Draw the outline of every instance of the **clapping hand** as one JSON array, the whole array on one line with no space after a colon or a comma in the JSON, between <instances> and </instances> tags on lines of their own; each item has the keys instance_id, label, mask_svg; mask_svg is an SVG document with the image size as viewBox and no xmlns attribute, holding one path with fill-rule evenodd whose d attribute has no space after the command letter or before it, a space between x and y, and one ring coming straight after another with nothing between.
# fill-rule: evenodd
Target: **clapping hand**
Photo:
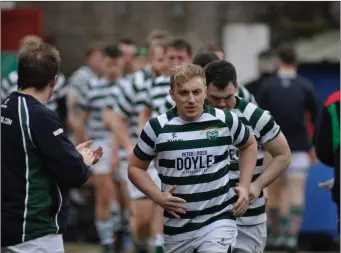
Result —
<instances>
[{"instance_id":1,"label":"clapping hand","mask_svg":"<svg viewBox=\"0 0 341 253\"><path fill-rule=\"evenodd\" d=\"M103 154L103 150L102 146L99 146L97 149L93 150L92 150L89 148L92 143L92 139L87 141L80 144L76 147L77 151L83 156L84 162L87 166L90 166L97 163L102 156Z\"/></svg>"}]
</instances>

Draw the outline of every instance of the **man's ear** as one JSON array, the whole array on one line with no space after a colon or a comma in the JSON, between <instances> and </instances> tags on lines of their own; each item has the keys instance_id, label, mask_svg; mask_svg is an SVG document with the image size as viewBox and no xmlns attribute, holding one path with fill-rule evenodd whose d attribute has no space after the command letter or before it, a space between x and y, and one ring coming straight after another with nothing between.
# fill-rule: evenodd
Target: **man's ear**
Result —
<instances>
[{"instance_id":1,"label":"man's ear","mask_svg":"<svg viewBox=\"0 0 341 253\"><path fill-rule=\"evenodd\" d=\"M169 91L170 97L171 95L172 100L174 100L174 92L172 88L170 88Z\"/></svg>"}]
</instances>

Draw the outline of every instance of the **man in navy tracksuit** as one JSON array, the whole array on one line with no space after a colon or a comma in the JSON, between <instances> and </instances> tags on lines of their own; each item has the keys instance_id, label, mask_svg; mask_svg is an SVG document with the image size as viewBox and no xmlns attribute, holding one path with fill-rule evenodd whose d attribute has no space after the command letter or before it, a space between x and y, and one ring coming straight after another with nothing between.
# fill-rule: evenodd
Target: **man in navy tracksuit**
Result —
<instances>
[{"instance_id":1,"label":"man in navy tracksuit","mask_svg":"<svg viewBox=\"0 0 341 253\"><path fill-rule=\"evenodd\" d=\"M292 153L291 162L286 172L284 177L277 181L268 188L269 197L268 206L269 240L273 239L276 246L284 245L291 253L297 251L297 240L303 213L304 205L305 182L308 170L310 166L310 151L312 148L312 144L309 138L305 117L305 113L309 113L314 124L319 106L317 97L312 84L309 81L297 74L297 58L294 49L289 45L283 45L278 49L277 56L277 73L271 77L265 80L257 98L257 102L261 108L270 111L276 121L280 126L287 140Z\"/></svg>"},{"instance_id":2,"label":"man in navy tracksuit","mask_svg":"<svg viewBox=\"0 0 341 253\"><path fill-rule=\"evenodd\" d=\"M80 186L86 182L88 178L89 166L98 161L102 154L101 147L94 151L88 149L91 140L76 147L68 140L59 121L56 113L44 106L53 93L60 64L59 52L54 48L46 44L40 44L33 48L27 48L20 52L18 58L18 92L13 92L1 102L1 239L2 252L40 252L59 253L64 252L62 234L65 228L68 200L68 188Z\"/></svg>"}]
</instances>

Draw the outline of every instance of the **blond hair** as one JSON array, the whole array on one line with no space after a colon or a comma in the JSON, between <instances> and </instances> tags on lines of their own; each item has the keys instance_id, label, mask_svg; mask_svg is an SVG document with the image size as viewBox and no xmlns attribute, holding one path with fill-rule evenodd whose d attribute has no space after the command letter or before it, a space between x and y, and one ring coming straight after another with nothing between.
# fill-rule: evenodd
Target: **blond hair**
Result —
<instances>
[{"instance_id":1,"label":"blond hair","mask_svg":"<svg viewBox=\"0 0 341 253\"><path fill-rule=\"evenodd\" d=\"M27 35L22 38L19 43L19 50L25 48L35 48L40 45L43 41L40 37L36 35L30 34L31 35Z\"/></svg>"},{"instance_id":2,"label":"blond hair","mask_svg":"<svg viewBox=\"0 0 341 253\"><path fill-rule=\"evenodd\" d=\"M175 66L172 70L170 80L170 87L172 88L176 85L180 85L185 83L189 81L191 79L197 77L199 77L203 79L204 83L204 85L206 81L204 69L197 65L196 65L189 63L182 63L182 64Z\"/></svg>"}]
</instances>

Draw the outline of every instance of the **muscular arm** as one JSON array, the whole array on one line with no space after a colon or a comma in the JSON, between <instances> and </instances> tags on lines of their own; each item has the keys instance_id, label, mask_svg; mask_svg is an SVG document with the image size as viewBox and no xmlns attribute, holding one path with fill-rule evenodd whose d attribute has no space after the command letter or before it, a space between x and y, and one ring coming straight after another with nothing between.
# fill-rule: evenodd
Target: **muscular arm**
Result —
<instances>
[{"instance_id":1,"label":"muscular arm","mask_svg":"<svg viewBox=\"0 0 341 253\"><path fill-rule=\"evenodd\" d=\"M255 138L251 133L244 145L239 148L239 153L240 175L240 183L239 183L242 187L249 188L251 182L257 159L257 143Z\"/></svg>"},{"instance_id":2,"label":"muscular arm","mask_svg":"<svg viewBox=\"0 0 341 253\"><path fill-rule=\"evenodd\" d=\"M279 177L288 167L290 163L291 157L290 149L286 140L286 139L281 132L277 137L263 145L265 151L269 153L272 157L272 159L268 161L265 167L263 172L261 174L253 183L257 185L261 189L263 189L269 185Z\"/></svg>"},{"instance_id":3,"label":"muscular arm","mask_svg":"<svg viewBox=\"0 0 341 253\"><path fill-rule=\"evenodd\" d=\"M76 127L74 130L74 141L75 145L77 145L81 143L85 140L86 137L85 134L87 122L89 115L89 111L82 109L81 108L79 116L78 114L78 118Z\"/></svg>"},{"instance_id":4,"label":"muscular arm","mask_svg":"<svg viewBox=\"0 0 341 253\"><path fill-rule=\"evenodd\" d=\"M132 140L129 135L128 128L128 119L122 116L115 112L113 112L113 119L112 126L115 132L120 134L117 134L117 141L128 151L130 151L134 146L134 144Z\"/></svg>"},{"instance_id":5,"label":"muscular arm","mask_svg":"<svg viewBox=\"0 0 341 253\"><path fill-rule=\"evenodd\" d=\"M162 193L153 181L150 176L147 172L147 170L151 161L147 160L142 160L138 158L135 154L132 154L129 165L128 170L128 177L131 182L141 191L145 194L152 200L157 203L159 202L160 194Z\"/></svg>"}]
</instances>

